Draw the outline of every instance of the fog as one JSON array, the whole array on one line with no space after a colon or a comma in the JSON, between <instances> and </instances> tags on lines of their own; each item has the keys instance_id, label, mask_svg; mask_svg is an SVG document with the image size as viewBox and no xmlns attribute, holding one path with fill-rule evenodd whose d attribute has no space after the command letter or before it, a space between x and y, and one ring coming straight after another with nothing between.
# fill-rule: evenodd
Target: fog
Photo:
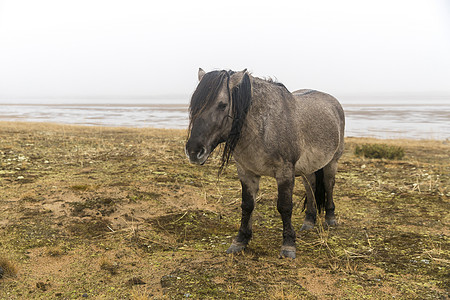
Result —
<instances>
[{"instance_id":1,"label":"fog","mask_svg":"<svg viewBox=\"0 0 450 300\"><path fill-rule=\"evenodd\" d=\"M187 99L197 84L197 71L200 66L206 70L223 69L240 70L246 68L256 76L271 77L285 84L288 89L312 88L328 92L336 96L364 101L367 95L400 97L407 96L423 99L450 96L450 4L446 0L424 1L413 0L383 1L240 1L136 1L90 0L64 1L0 0L0 101L32 101L99 98L116 99L142 99L168 97L172 99Z\"/></svg>"}]
</instances>

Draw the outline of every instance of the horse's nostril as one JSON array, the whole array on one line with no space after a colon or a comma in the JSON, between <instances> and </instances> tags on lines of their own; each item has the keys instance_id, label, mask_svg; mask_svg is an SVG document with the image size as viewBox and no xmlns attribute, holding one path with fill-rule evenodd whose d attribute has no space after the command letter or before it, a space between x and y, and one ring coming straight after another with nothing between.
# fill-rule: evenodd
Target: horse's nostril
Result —
<instances>
[{"instance_id":1,"label":"horse's nostril","mask_svg":"<svg viewBox=\"0 0 450 300\"><path fill-rule=\"evenodd\" d=\"M202 148L201 149L197 155L198 160L199 159L206 153L206 149L204 147Z\"/></svg>"}]
</instances>

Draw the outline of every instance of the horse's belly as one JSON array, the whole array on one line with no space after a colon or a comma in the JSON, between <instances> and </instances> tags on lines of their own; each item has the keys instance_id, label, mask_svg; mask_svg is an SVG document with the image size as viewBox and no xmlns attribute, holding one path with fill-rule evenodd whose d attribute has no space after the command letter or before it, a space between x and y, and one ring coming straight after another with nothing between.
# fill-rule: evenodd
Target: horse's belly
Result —
<instances>
[{"instance_id":1,"label":"horse's belly","mask_svg":"<svg viewBox=\"0 0 450 300\"><path fill-rule=\"evenodd\" d=\"M328 152L326 153L322 151L305 151L300 157L297 161L295 165L295 171L296 175L302 175L311 174L327 165L334 157L334 152Z\"/></svg>"},{"instance_id":2,"label":"horse's belly","mask_svg":"<svg viewBox=\"0 0 450 300\"><path fill-rule=\"evenodd\" d=\"M245 170L249 171L256 175L261 176L266 176L275 177L277 168L274 164L270 163L270 161L266 160L258 159L260 160L238 160L235 156L235 160L238 165Z\"/></svg>"}]
</instances>

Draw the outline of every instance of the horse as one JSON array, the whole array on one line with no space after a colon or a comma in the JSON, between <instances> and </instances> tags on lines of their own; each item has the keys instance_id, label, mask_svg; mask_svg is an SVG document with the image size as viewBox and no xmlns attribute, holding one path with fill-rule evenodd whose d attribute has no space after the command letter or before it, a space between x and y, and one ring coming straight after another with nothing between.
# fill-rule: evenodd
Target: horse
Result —
<instances>
[{"instance_id":1,"label":"horse","mask_svg":"<svg viewBox=\"0 0 450 300\"><path fill-rule=\"evenodd\" d=\"M280 257L294 259L296 255L296 235L291 220L293 205L293 190L296 177L302 177L306 192L304 205L306 209L305 218L300 231L314 228L318 214L325 209L325 219L328 226L336 226L335 208L333 194L338 161L344 151L344 136L345 118L343 108L333 96L319 91L302 89L291 93L284 85L269 79L262 79L254 76L246 70L237 72L229 70L217 70L206 73L201 67L198 72L199 83L192 95L189 107L189 124L185 153L192 164L203 165L216 147L220 144L224 143L219 174L233 156L242 188L242 211L240 228L226 252L230 254L244 251L252 237L252 226L251 217L261 176L270 176L276 179L278 189L277 208L283 222L283 238Z\"/></svg>"}]
</instances>

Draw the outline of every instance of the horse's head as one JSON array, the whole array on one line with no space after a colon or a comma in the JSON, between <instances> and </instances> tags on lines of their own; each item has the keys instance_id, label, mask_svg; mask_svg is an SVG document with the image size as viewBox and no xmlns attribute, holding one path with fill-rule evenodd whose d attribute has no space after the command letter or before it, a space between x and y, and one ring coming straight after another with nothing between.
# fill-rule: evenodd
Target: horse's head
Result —
<instances>
[{"instance_id":1,"label":"horse's head","mask_svg":"<svg viewBox=\"0 0 450 300\"><path fill-rule=\"evenodd\" d=\"M189 109L190 116L189 133L189 137L185 147L186 153L191 163L204 164L209 156L220 143L227 142L222 157L223 165L228 161L240 135L240 133L251 99L251 85L249 75L246 70L240 72L224 71L214 71L207 73L201 69L199 69L198 77L199 83L192 96Z\"/></svg>"}]
</instances>

